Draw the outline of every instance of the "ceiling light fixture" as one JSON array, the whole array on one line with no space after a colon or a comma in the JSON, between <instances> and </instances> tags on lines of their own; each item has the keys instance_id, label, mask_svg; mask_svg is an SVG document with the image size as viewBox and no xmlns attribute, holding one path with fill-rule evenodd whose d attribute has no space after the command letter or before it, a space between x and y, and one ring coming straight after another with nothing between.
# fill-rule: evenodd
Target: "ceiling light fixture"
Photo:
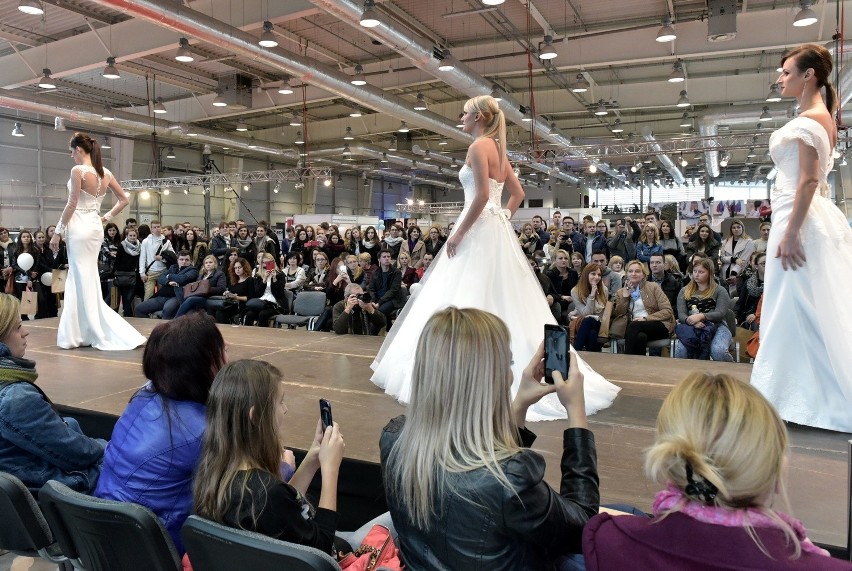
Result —
<instances>
[{"instance_id":1,"label":"ceiling light fixture","mask_svg":"<svg viewBox=\"0 0 852 571\"><path fill-rule=\"evenodd\" d=\"M102 113L101 119L107 121L111 121L115 120L114 114L111 107L108 105L106 105Z\"/></svg>"},{"instance_id":2,"label":"ceiling light fixture","mask_svg":"<svg viewBox=\"0 0 852 571\"><path fill-rule=\"evenodd\" d=\"M39 0L21 0L18 6L18 10L26 14L31 15L42 15L44 12L44 8Z\"/></svg>"},{"instance_id":3,"label":"ceiling light fixture","mask_svg":"<svg viewBox=\"0 0 852 571\"><path fill-rule=\"evenodd\" d=\"M658 32L656 37L656 41L661 43L670 42L676 39L677 35L672 25L672 18L668 15L662 18L661 24L662 26Z\"/></svg>"},{"instance_id":4,"label":"ceiling light fixture","mask_svg":"<svg viewBox=\"0 0 852 571\"><path fill-rule=\"evenodd\" d=\"M680 159L680 163L681 167L685 167L688 166L688 160L681 155Z\"/></svg>"},{"instance_id":5,"label":"ceiling light fixture","mask_svg":"<svg viewBox=\"0 0 852 571\"><path fill-rule=\"evenodd\" d=\"M681 60L677 60L673 65L671 74L667 80L671 83L679 83L685 81L685 74L683 64Z\"/></svg>"},{"instance_id":6,"label":"ceiling light fixture","mask_svg":"<svg viewBox=\"0 0 852 571\"><path fill-rule=\"evenodd\" d=\"M688 112L684 112L680 120L679 126L684 127L691 127L692 125L692 121L689 116Z\"/></svg>"},{"instance_id":7,"label":"ceiling light fixture","mask_svg":"<svg viewBox=\"0 0 852 571\"><path fill-rule=\"evenodd\" d=\"M345 143L343 147L342 154L345 156L347 156L351 154L349 143Z\"/></svg>"},{"instance_id":8,"label":"ceiling light fixture","mask_svg":"<svg viewBox=\"0 0 852 571\"><path fill-rule=\"evenodd\" d=\"M156 114L165 114L168 112L164 104L162 97L157 97L154 104L153 111Z\"/></svg>"},{"instance_id":9,"label":"ceiling light fixture","mask_svg":"<svg viewBox=\"0 0 852 571\"><path fill-rule=\"evenodd\" d=\"M170 190L169 188L165 188L162 191L162 193L164 196L168 196L170 194Z\"/></svg>"},{"instance_id":10,"label":"ceiling light fixture","mask_svg":"<svg viewBox=\"0 0 852 571\"><path fill-rule=\"evenodd\" d=\"M365 0L364 5L364 9L361 16L360 23L361 26L369 28L377 27L380 23L377 17L378 15L375 6L374 0Z\"/></svg>"},{"instance_id":11,"label":"ceiling light fixture","mask_svg":"<svg viewBox=\"0 0 852 571\"><path fill-rule=\"evenodd\" d=\"M238 121L235 129L236 131L243 132L248 131L248 125L243 121Z\"/></svg>"},{"instance_id":12,"label":"ceiling light fixture","mask_svg":"<svg viewBox=\"0 0 852 571\"><path fill-rule=\"evenodd\" d=\"M575 93L582 93L587 92L590 86L589 83L585 77L581 72L576 75L576 80L572 86L571 91Z\"/></svg>"},{"instance_id":13,"label":"ceiling light fixture","mask_svg":"<svg viewBox=\"0 0 852 571\"><path fill-rule=\"evenodd\" d=\"M292 117L290 121L290 126L301 126L302 124L301 114L298 112L293 112Z\"/></svg>"},{"instance_id":14,"label":"ceiling light fixture","mask_svg":"<svg viewBox=\"0 0 852 571\"><path fill-rule=\"evenodd\" d=\"M354 74L350 82L351 84L359 86L365 85L367 83L364 74L363 66L360 63L355 66L354 70Z\"/></svg>"},{"instance_id":15,"label":"ceiling light fixture","mask_svg":"<svg viewBox=\"0 0 852 571\"><path fill-rule=\"evenodd\" d=\"M347 126L345 129L345 133L343 137L344 140L354 140L354 136L353 136L351 127Z\"/></svg>"},{"instance_id":16,"label":"ceiling light fixture","mask_svg":"<svg viewBox=\"0 0 852 571\"><path fill-rule=\"evenodd\" d=\"M120 74L115 65L116 61L114 57L109 56L106 61L106 65L102 73L102 77L109 79L120 79Z\"/></svg>"},{"instance_id":17,"label":"ceiling light fixture","mask_svg":"<svg viewBox=\"0 0 852 571\"><path fill-rule=\"evenodd\" d=\"M294 92L290 84L290 80L289 76L284 76L281 81L282 81L281 85L278 89L278 93L286 95L292 94Z\"/></svg>"},{"instance_id":18,"label":"ceiling light fixture","mask_svg":"<svg viewBox=\"0 0 852 571\"><path fill-rule=\"evenodd\" d=\"M20 122L15 122L14 125L12 132L12 135L16 137L24 137L25 135L22 129L21 124Z\"/></svg>"},{"instance_id":19,"label":"ceiling light fixture","mask_svg":"<svg viewBox=\"0 0 852 571\"><path fill-rule=\"evenodd\" d=\"M417 111L424 111L428 109L427 103L425 102L425 98L422 92L418 92L416 97L416 101L413 109Z\"/></svg>"},{"instance_id":20,"label":"ceiling light fixture","mask_svg":"<svg viewBox=\"0 0 852 571\"><path fill-rule=\"evenodd\" d=\"M686 90L681 90L679 95L680 95L678 100L676 104L677 107L689 107L690 104Z\"/></svg>"},{"instance_id":21,"label":"ceiling light fixture","mask_svg":"<svg viewBox=\"0 0 852 571\"><path fill-rule=\"evenodd\" d=\"M221 92L217 90L216 95L212 103L213 106L218 107L227 107L228 105L223 96Z\"/></svg>"},{"instance_id":22,"label":"ceiling light fixture","mask_svg":"<svg viewBox=\"0 0 852 571\"><path fill-rule=\"evenodd\" d=\"M179 47L176 53L175 58L176 61L183 62L185 63L194 61L194 57L191 52L189 43L188 38L182 37L179 40Z\"/></svg>"},{"instance_id":23,"label":"ceiling light fixture","mask_svg":"<svg viewBox=\"0 0 852 571\"><path fill-rule=\"evenodd\" d=\"M762 113L759 118L760 121L769 120L773 119L769 111L769 107L768 106L764 106L762 110Z\"/></svg>"},{"instance_id":24,"label":"ceiling light fixture","mask_svg":"<svg viewBox=\"0 0 852 571\"><path fill-rule=\"evenodd\" d=\"M539 59L544 60L550 60L556 58L558 54L553 47L552 43L554 38L550 35L544 35L544 45L539 54Z\"/></svg>"},{"instance_id":25,"label":"ceiling light fixture","mask_svg":"<svg viewBox=\"0 0 852 571\"><path fill-rule=\"evenodd\" d=\"M442 137L439 141L438 145L440 146L444 146L448 145L448 142L446 138Z\"/></svg>"},{"instance_id":26,"label":"ceiling light fixture","mask_svg":"<svg viewBox=\"0 0 852 571\"><path fill-rule=\"evenodd\" d=\"M799 3L801 9L794 18L793 27L804 27L812 25L818 21L818 15L811 9L812 1L810 0L803 0Z\"/></svg>"},{"instance_id":27,"label":"ceiling light fixture","mask_svg":"<svg viewBox=\"0 0 852 571\"><path fill-rule=\"evenodd\" d=\"M504 0L481 0L483 5L490 6L494 6L502 4L506 1Z\"/></svg>"},{"instance_id":28,"label":"ceiling light fixture","mask_svg":"<svg viewBox=\"0 0 852 571\"><path fill-rule=\"evenodd\" d=\"M260 46L269 48L278 46L278 42L275 35L273 31L273 23L267 20L263 22L263 31L261 34L258 42Z\"/></svg>"},{"instance_id":29,"label":"ceiling light fixture","mask_svg":"<svg viewBox=\"0 0 852 571\"><path fill-rule=\"evenodd\" d=\"M746 158L753 158L757 156L757 154L754 148L752 147L750 148L749 148L746 156L748 157Z\"/></svg>"},{"instance_id":30,"label":"ceiling light fixture","mask_svg":"<svg viewBox=\"0 0 852 571\"><path fill-rule=\"evenodd\" d=\"M356 107L355 106L349 114L349 116L354 118L361 117L362 115L360 108Z\"/></svg>"},{"instance_id":31,"label":"ceiling light fixture","mask_svg":"<svg viewBox=\"0 0 852 571\"><path fill-rule=\"evenodd\" d=\"M726 152L722 155L722 156L719 163L722 168L727 167L729 163L731 158L730 153Z\"/></svg>"},{"instance_id":32,"label":"ceiling light fixture","mask_svg":"<svg viewBox=\"0 0 852 571\"><path fill-rule=\"evenodd\" d=\"M523 112L522 122L532 122L533 120L532 114L530 108L522 107L521 111Z\"/></svg>"},{"instance_id":33,"label":"ceiling light fixture","mask_svg":"<svg viewBox=\"0 0 852 571\"><path fill-rule=\"evenodd\" d=\"M167 150L166 157L166 158L171 159L177 158L176 157L173 146L169 146Z\"/></svg>"},{"instance_id":34,"label":"ceiling light fixture","mask_svg":"<svg viewBox=\"0 0 852 571\"><path fill-rule=\"evenodd\" d=\"M188 124L186 127L185 134L190 137L194 137L198 136L198 134L197 129L192 125L194 124Z\"/></svg>"},{"instance_id":35,"label":"ceiling light fixture","mask_svg":"<svg viewBox=\"0 0 852 571\"><path fill-rule=\"evenodd\" d=\"M593 174L597 172L598 170L597 166L593 163L591 163L588 168L589 172Z\"/></svg>"},{"instance_id":36,"label":"ceiling light fixture","mask_svg":"<svg viewBox=\"0 0 852 571\"><path fill-rule=\"evenodd\" d=\"M599 99L598 105L594 113L597 116L604 116L608 114L608 110L605 103L603 99Z\"/></svg>"},{"instance_id":37,"label":"ceiling light fixture","mask_svg":"<svg viewBox=\"0 0 852 571\"><path fill-rule=\"evenodd\" d=\"M612 133L620 133L624 131L624 129L621 123L621 119L617 118L614 123L611 129Z\"/></svg>"},{"instance_id":38,"label":"ceiling light fixture","mask_svg":"<svg viewBox=\"0 0 852 571\"><path fill-rule=\"evenodd\" d=\"M408 133L410 130L405 121L401 121L400 127L398 128L398 132L403 133Z\"/></svg>"},{"instance_id":39,"label":"ceiling light fixture","mask_svg":"<svg viewBox=\"0 0 852 571\"><path fill-rule=\"evenodd\" d=\"M43 75L40 79L38 83L38 87L45 89L55 89L56 85L54 81L51 77L51 70L48 68L43 68Z\"/></svg>"},{"instance_id":40,"label":"ceiling light fixture","mask_svg":"<svg viewBox=\"0 0 852 571\"><path fill-rule=\"evenodd\" d=\"M294 140L294 144L300 145L305 143L305 141L301 130L296 131L296 135Z\"/></svg>"},{"instance_id":41,"label":"ceiling light fixture","mask_svg":"<svg viewBox=\"0 0 852 571\"><path fill-rule=\"evenodd\" d=\"M452 61L452 57L449 49L445 48L441 52L441 62L438 68L439 71L452 71L455 67Z\"/></svg>"},{"instance_id":42,"label":"ceiling light fixture","mask_svg":"<svg viewBox=\"0 0 852 571\"><path fill-rule=\"evenodd\" d=\"M323 185L326 187L330 187L332 184L332 180L329 178L325 178L323 181Z\"/></svg>"},{"instance_id":43,"label":"ceiling light fixture","mask_svg":"<svg viewBox=\"0 0 852 571\"><path fill-rule=\"evenodd\" d=\"M104 136L102 145L101 146L102 149L111 149L112 147L110 143L110 139L108 136Z\"/></svg>"},{"instance_id":44,"label":"ceiling light fixture","mask_svg":"<svg viewBox=\"0 0 852 571\"><path fill-rule=\"evenodd\" d=\"M773 83L770 87L770 90L765 100L767 102L778 102L782 100L780 89L777 83Z\"/></svg>"}]
</instances>

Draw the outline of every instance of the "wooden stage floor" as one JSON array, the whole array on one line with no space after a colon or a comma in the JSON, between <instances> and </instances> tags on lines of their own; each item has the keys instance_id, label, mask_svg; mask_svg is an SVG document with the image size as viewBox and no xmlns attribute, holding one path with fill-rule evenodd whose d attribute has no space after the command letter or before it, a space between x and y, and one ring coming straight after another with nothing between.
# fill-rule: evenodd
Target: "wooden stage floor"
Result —
<instances>
[{"instance_id":1,"label":"wooden stage floor","mask_svg":"<svg viewBox=\"0 0 852 571\"><path fill-rule=\"evenodd\" d=\"M370 382L370 365L383 339L379 338L249 327L221 326L232 360L244 358L263 359L275 364L284 372L288 409L288 444L306 449L314 432L320 397L331 400L335 420L340 423L347 445L347 457L378 462L378 438L383 425L406 409ZM648 511L658 486L646 480L643 473L643 450L653 442L655 419L662 401L672 386L688 372L701 367L728 373L747 382L752 365L705 362L605 354L584 354L584 358L601 374L623 388L613 406L589 418L597 443L602 503L629 503ZM29 331L27 357L37 362L40 386L56 402L120 415L134 391L144 383L141 367L142 348L126 352L103 352L88 348L61 350L55 345L57 318L25 323ZM789 464L788 487L794 515L803 520L812 540L835 546L846 547L848 435L795 426L790 426L792 451ZM556 421L528 425L538 436L534 448L545 453L548 460L547 481L558 487L563 423ZM143 319L128 319L145 336L159 321Z\"/></svg>"}]
</instances>

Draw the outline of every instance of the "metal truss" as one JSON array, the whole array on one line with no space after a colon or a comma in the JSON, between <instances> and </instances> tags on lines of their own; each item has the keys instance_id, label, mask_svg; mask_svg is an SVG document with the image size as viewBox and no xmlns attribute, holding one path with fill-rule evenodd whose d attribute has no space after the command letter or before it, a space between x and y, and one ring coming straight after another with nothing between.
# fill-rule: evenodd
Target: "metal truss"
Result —
<instances>
[{"instance_id":1,"label":"metal truss","mask_svg":"<svg viewBox=\"0 0 852 571\"><path fill-rule=\"evenodd\" d=\"M461 212L464 206L464 202L449 202L423 203L414 201L396 204L396 211L415 214L456 214Z\"/></svg>"},{"instance_id":2,"label":"metal truss","mask_svg":"<svg viewBox=\"0 0 852 571\"><path fill-rule=\"evenodd\" d=\"M328 167L316 168L299 168L232 173L190 174L172 177L147 179L138 179L122 181L120 183L125 190L135 190L186 187L208 187L216 185L234 185L259 182L302 182L306 179L310 178L331 177L332 169Z\"/></svg>"}]
</instances>

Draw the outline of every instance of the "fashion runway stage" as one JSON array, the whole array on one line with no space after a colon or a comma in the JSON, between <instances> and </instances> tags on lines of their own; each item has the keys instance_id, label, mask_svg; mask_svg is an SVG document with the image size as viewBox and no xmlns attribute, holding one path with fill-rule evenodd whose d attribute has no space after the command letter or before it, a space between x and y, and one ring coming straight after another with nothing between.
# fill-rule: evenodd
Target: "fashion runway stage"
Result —
<instances>
[{"instance_id":1,"label":"fashion runway stage","mask_svg":"<svg viewBox=\"0 0 852 571\"><path fill-rule=\"evenodd\" d=\"M315 429L319 397L332 401L334 419L340 424L347 445L346 457L378 462L379 432L388 420L406 409L370 382L370 364L380 345L381 338L248 327L220 326L229 347L229 359L254 358L267 360L284 371L287 408L287 443L294 447L307 447ZM612 407L589 418L597 443L602 503L628 503L649 511L658 486L647 481L643 473L643 450L653 442L655 417L669 389L689 371L699 368L728 373L747 382L752 365L585 353L588 364L623 389ZM37 362L38 383L54 402L120 415L136 388L144 383L141 367L142 349L124 352L103 352L92 349L60 350L56 345L57 318L24 323L29 330L27 357ZM790 425L792 447L788 475L788 487L794 515L803 521L813 541L846 548L848 435ZM548 461L547 481L558 489L563 421L529 424L538 435L534 448L544 453ZM143 319L128 319L145 336L159 321Z\"/></svg>"}]
</instances>

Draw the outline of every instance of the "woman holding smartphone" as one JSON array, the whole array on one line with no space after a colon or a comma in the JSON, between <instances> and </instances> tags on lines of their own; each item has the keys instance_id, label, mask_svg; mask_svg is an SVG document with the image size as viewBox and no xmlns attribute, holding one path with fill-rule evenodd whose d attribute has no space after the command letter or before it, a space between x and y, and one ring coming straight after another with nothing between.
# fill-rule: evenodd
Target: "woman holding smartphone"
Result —
<instances>
[{"instance_id":1,"label":"woman holding smartphone","mask_svg":"<svg viewBox=\"0 0 852 571\"><path fill-rule=\"evenodd\" d=\"M257 325L261 327L267 327L270 319L279 313L280 306L286 307L286 298L284 281L281 277L272 254L265 252L260 256L260 262L255 271L254 279L255 291L258 297L247 301L244 319L244 325Z\"/></svg>"}]
</instances>

